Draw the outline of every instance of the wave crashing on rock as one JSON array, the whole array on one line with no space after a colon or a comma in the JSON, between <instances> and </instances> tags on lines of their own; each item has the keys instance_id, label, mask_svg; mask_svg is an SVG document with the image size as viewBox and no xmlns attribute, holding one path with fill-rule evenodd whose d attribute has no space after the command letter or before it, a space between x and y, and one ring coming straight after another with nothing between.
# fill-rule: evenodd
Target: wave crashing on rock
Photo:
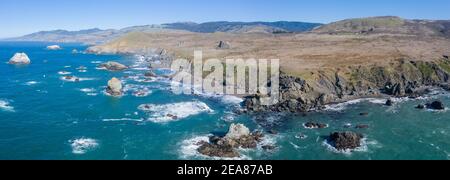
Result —
<instances>
[{"instance_id":1,"label":"wave crashing on rock","mask_svg":"<svg viewBox=\"0 0 450 180\"><path fill-rule=\"evenodd\" d=\"M137 108L140 110L146 112L150 114L149 121L157 123L165 123L173 121L177 121L188 117L202 113L210 113L214 112L208 105L202 102L195 101L193 102L187 102L168 104L164 105L146 104L141 105Z\"/></svg>"}]
</instances>

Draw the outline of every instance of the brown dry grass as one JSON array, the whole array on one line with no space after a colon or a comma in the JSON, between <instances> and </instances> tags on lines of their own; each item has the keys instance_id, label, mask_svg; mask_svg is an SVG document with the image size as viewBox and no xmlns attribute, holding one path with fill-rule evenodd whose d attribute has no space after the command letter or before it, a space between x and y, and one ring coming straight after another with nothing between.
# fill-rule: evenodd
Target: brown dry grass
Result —
<instances>
[{"instance_id":1,"label":"brown dry grass","mask_svg":"<svg viewBox=\"0 0 450 180\"><path fill-rule=\"evenodd\" d=\"M250 58L263 59L280 59L282 71L290 74L303 76L320 69L333 68L344 68L349 66L370 65L389 65L389 62L402 59L430 61L442 58L442 54L450 54L450 40L438 37L423 37L403 35L382 34L370 35L329 35L309 33L299 34L242 34L220 33L197 33L168 30L164 32L153 32L149 33L135 32L101 46L93 47L97 51L109 53L136 53L151 49L163 48L172 53L178 58L192 58L194 50L203 50L204 59L213 58L223 59L232 58L241 58L246 59ZM228 41L231 45L230 49L222 50L216 48L219 41Z\"/></svg>"}]
</instances>

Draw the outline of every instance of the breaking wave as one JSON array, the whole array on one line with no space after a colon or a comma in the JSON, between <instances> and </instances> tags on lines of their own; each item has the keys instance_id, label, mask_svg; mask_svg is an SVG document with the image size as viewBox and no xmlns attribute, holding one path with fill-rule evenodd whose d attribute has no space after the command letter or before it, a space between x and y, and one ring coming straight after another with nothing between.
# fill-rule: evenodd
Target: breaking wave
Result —
<instances>
[{"instance_id":1,"label":"breaking wave","mask_svg":"<svg viewBox=\"0 0 450 180\"><path fill-rule=\"evenodd\" d=\"M70 140L69 142L72 149L72 153L77 154L84 154L97 148L99 145L98 141L94 139L88 138L81 138L79 139Z\"/></svg>"},{"instance_id":2,"label":"breaking wave","mask_svg":"<svg viewBox=\"0 0 450 180\"><path fill-rule=\"evenodd\" d=\"M206 112L206 113L210 113L214 112L209 106L202 102L195 101L193 102L187 102L168 104L164 105L146 104L141 105L137 108L140 110L148 113L150 117L148 119L149 121L157 123L165 123L173 121L177 121L191 116Z\"/></svg>"},{"instance_id":3,"label":"breaking wave","mask_svg":"<svg viewBox=\"0 0 450 180\"><path fill-rule=\"evenodd\" d=\"M0 109L3 110L7 111L14 112L14 107L10 106L9 102L6 100L1 100L0 98Z\"/></svg>"}]
</instances>

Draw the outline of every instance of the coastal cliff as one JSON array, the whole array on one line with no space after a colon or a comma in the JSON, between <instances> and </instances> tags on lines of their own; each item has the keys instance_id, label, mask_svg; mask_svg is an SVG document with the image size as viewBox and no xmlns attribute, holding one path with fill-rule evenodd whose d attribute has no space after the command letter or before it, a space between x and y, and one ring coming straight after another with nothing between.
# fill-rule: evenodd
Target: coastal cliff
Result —
<instances>
[{"instance_id":1,"label":"coastal cliff","mask_svg":"<svg viewBox=\"0 0 450 180\"><path fill-rule=\"evenodd\" d=\"M433 62L414 61L400 60L396 62L392 62L390 66L359 66L349 67L345 69L334 69L319 71L310 74L309 78L296 77L285 74L281 76L280 84L281 92L280 102L272 106L262 106L259 102L260 97L258 95L247 97L243 105L249 110L256 112L265 111L288 112L303 112L313 110L322 109L325 105L342 102L354 99L372 97L405 97L416 98L428 92L430 87L441 87L448 90L450 71L450 61L443 57L441 60Z\"/></svg>"}]
</instances>

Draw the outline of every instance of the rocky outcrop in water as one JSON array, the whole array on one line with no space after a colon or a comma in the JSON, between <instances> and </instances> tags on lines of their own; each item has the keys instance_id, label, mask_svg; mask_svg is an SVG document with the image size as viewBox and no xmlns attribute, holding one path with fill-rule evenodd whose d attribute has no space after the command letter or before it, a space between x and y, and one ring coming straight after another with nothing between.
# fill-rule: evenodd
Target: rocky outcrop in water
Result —
<instances>
[{"instance_id":1,"label":"rocky outcrop in water","mask_svg":"<svg viewBox=\"0 0 450 180\"><path fill-rule=\"evenodd\" d=\"M144 75L145 77L150 78L157 77L157 75L152 71L148 71L150 72L146 72Z\"/></svg>"},{"instance_id":2,"label":"rocky outcrop in water","mask_svg":"<svg viewBox=\"0 0 450 180\"><path fill-rule=\"evenodd\" d=\"M9 64L30 64L31 62L31 61L28 56L27 54L23 53L17 53L9 60Z\"/></svg>"},{"instance_id":3,"label":"rocky outcrop in water","mask_svg":"<svg viewBox=\"0 0 450 180\"><path fill-rule=\"evenodd\" d=\"M408 61L402 60L387 66L362 66L348 67L347 69L327 70L312 72L306 76L291 76L282 73L280 79L280 99L279 103L269 106L265 106L261 105L260 100L261 96L257 95L246 97L244 105L249 111L256 112L266 111L283 112L302 112L323 109L325 105L361 98L372 97L382 97L386 96L397 97L417 97L428 92L428 87L446 87L450 82L450 61L442 60L433 62L413 61Z\"/></svg>"},{"instance_id":4,"label":"rocky outcrop in water","mask_svg":"<svg viewBox=\"0 0 450 180\"><path fill-rule=\"evenodd\" d=\"M323 123L308 122L304 124L305 127L311 129L323 129L328 127L328 125Z\"/></svg>"},{"instance_id":5,"label":"rocky outcrop in water","mask_svg":"<svg viewBox=\"0 0 450 180\"><path fill-rule=\"evenodd\" d=\"M127 69L128 69L128 67L124 65L117 62L112 61L108 61L110 62L103 63L98 66L98 68L102 68L106 69L110 71L121 71Z\"/></svg>"},{"instance_id":6,"label":"rocky outcrop in water","mask_svg":"<svg viewBox=\"0 0 450 180\"><path fill-rule=\"evenodd\" d=\"M119 79L115 78L112 78L112 79L108 81L108 85L106 91L109 95L115 96L119 96L123 95L123 88L122 83Z\"/></svg>"},{"instance_id":7,"label":"rocky outcrop in water","mask_svg":"<svg viewBox=\"0 0 450 180\"><path fill-rule=\"evenodd\" d=\"M352 132L333 132L329 137L328 142L335 148L340 151L343 150L351 150L361 147L361 143L363 136L364 135Z\"/></svg>"},{"instance_id":8,"label":"rocky outcrop in water","mask_svg":"<svg viewBox=\"0 0 450 180\"><path fill-rule=\"evenodd\" d=\"M426 106L428 109L437 110L445 110L445 104L444 106L443 102L439 101L434 101L431 103L426 104Z\"/></svg>"},{"instance_id":9,"label":"rocky outcrop in water","mask_svg":"<svg viewBox=\"0 0 450 180\"><path fill-rule=\"evenodd\" d=\"M264 135L260 132L256 132L250 133L250 130L242 124L231 124L229 131L224 137L214 136L210 137L210 142L201 142L198 151L200 153L207 156L214 157L234 158L241 156L237 150L239 148L249 149L253 149L257 147L258 143L261 142Z\"/></svg>"},{"instance_id":10,"label":"rocky outcrop in water","mask_svg":"<svg viewBox=\"0 0 450 180\"><path fill-rule=\"evenodd\" d=\"M394 104L394 102L390 99L388 99L385 104L387 106L393 106Z\"/></svg>"},{"instance_id":11,"label":"rocky outcrop in water","mask_svg":"<svg viewBox=\"0 0 450 180\"><path fill-rule=\"evenodd\" d=\"M49 47L48 45L46 49L49 50L61 50L62 48L58 45L50 45Z\"/></svg>"}]
</instances>

